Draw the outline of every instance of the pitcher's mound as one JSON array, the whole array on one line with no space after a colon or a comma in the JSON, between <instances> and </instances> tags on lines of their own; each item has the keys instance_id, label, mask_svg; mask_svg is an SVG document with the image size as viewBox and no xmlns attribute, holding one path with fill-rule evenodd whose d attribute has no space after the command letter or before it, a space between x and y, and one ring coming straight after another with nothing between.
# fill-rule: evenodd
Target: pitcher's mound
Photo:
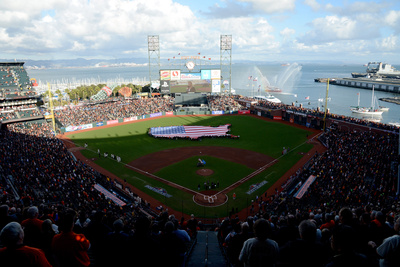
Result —
<instances>
[{"instance_id":1,"label":"pitcher's mound","mask_svg":"<svg viewBox=\"0 0 400 267\"><path fill-rule=\"evenodd\" d=\"M200 169L196 171L197 174L203 176L208 176L214 173L214 171L210 169Z\"/></svg>"}]
</instances>

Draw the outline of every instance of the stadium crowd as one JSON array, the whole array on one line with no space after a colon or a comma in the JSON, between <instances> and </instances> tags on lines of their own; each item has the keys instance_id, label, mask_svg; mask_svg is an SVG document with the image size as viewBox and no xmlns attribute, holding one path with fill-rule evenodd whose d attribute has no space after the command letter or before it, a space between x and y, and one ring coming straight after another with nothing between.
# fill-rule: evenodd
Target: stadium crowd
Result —
<instances>
[{"instance_id":1,"label":"stadium crowd","mask_svg":"<svg viewBox=\"0 0 400 267\"><path fill-rule=\"evenodd\" d=\"M109 190L115 189L116 182L99 173L73 157L62 142L54 136L47 124L31 123L10 124L0 131L0 188L0 264L6 266L114 266L125 265L127 261L139 266L155 265L182 266L198 230L206 229L193 215L188 219L178 219L167 211L153 212L133 194L119 194L129 205L118 206L94 187L98 184ZM277 190L274 195L263 195L255 199L246 218L233 217L209 227L218 232L218 237L232 266L295 266L399 266L400 260L400 203L397 192L397 167L399 163L399 135L388 133L380 135L372 132L342 132L333 125L320 140L328 147L325 153L316 155L290 179L283 190ZM128 104L119 101L97 105L65 109L56 115L65 125L86 123L171 110L171 100L157 99L153 100L133 100ZM303 184L312 175L318 177L300 199L293 196L293 189ZM228 102L219 100L215 101L226 107Z\"/></svg>"},{"instance_id":2,"label":"stadium crowd","mask_svg":"<svg viewBox=\"0 0 400 267\"><path fill-rule=\"evenodd\" d=\"M166 112L173 111L173 107L174 103L172 98L140 98L138 99L133 99L125 100L117 99L114 101L109 101L105 103L93 103L80 106L66 106L62 109L55 111L55 115L65 127L73 125L74 126L82 125L96 122L100 122L122 118L126 118L160 112Z\"/></svg>"},{"instance_id":3,"label":"stadium crowd","mask_svg":"<svg viewBox=\"0 0 400 267\"><path fill-rule=\"evenodd\" d=\"M325 112L318 109L312 109L301 106L303 105L298 106L294 105L295 104L290 105L282 103L275 103L267 101L263 101L259 100L256 106L262 107L270 109L283 109L291 111L303 113L309 115L320 117L324 117ZM327 118L330 118L355 123L361 125L366 125L381 129L392 131L398 129L398 127L391 125L383 123L351 117L331 113L327 112ZM244 99L248 101L252 101L253 99L249 97L244 97Z\"/></svg>"},{"instance_id":4,"label":"stadium crowd","mask_svg":"<svg viewBox=\"0 0 400 267\"><path fill-rule=\"evenodd\" d=\"M221 110L226 111L237 110L235 111L242 109L243 107L237 102L238 96L230 95L211 95L206 97L211 111L216 111Z\"/></svg>"}]
</instances>

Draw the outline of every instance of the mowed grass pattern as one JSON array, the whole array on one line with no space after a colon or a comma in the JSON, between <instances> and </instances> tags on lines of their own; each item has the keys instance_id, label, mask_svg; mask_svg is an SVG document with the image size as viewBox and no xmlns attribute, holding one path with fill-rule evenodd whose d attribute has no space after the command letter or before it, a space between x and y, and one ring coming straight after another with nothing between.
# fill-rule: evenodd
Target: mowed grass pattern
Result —
<instances>
[{"instance_id":1,"label":"mowed grass pattern","mask_svg":"<svg viewBox=\"0 0 400 267\"><path fill-rule=\"evenodd\" d=\"M264 120L256 117L243 115L227 115L223 116L201 116L163 117L147 120L138 121L134 123L120 125L110 128L96 129L87 132L75 133L68 135L78 146L83 146L84 142L88 144L88 150L82 150L83 155L88 158L98 158L97 150L122 157L122 163L101 157L94 162L105 168L147 194L157 199L177 211L188 214L195 213L205 217L221 217L226 216L232 208L240 210L246 207L250 200L263 193L300 159L302 155L310 150L312 145L306 144L307 136L312 133L305 129L301 129L277 122ZM208 146L235 147L255 151L276 158L281 157L277 163L234 190L238 198L234 202L231 197L232 192L228 193L229 200L227 204L221 207L208 208L200 207L192 201L192 195L140 174L124 166L130 162L142 156L162 150L189 146ZM243 165L208 156L203 158L207 161L206 167L214 170L214 174L208 177L200 177L195 173L198 169L196 165L197 157L193 157L171 165L159 171L155 175L196 191L199 184L204 181L219 182L221 186L216 190L220 190L255 171ZM161 126L184 125L218 126L231 123L231 134L240 136L240 139L220 138L202 138L202 141L161 139L150 137L148 133L149 128ZM166 198L145 188L145 184L163 188L174 197ZM268 183L251 195L246 194L250 186L266 179ZM281 158L283 147L291 147L291 152ZM202 183L201 190L205 190Z\"/></svg>"}]
</instances>

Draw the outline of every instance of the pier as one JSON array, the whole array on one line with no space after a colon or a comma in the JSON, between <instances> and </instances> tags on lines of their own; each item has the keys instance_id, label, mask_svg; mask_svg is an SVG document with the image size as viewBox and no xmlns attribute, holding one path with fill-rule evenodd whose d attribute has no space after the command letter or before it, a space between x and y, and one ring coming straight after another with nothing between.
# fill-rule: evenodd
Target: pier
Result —
<instances>
[{"instance_id":1,"label":"pier","mask_svg":"<svg viewBox=\"0 0 400 267\"><path fill-rule=\"evenodd\" d=\"M380 78L382 79L376 78L377 79L367 78L336 78L332 84L341 86L345 86L357 88L366 89L372 90L373 86L375 91L381 91L393 93L400 93L400 79L388 79Z\"/></svg>"}]
</instances>

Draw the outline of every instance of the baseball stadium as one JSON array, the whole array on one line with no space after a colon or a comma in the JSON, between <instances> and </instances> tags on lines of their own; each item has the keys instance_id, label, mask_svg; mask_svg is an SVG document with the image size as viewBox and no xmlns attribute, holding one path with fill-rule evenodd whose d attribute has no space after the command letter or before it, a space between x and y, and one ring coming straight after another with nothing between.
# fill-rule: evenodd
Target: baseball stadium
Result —
<instances>
[{"instance_id":1,"label":"baseball stadium","mask_svg":"<svg viewBox=\"0 0 400 267\"><path fill-rule=\"evenodd\" d=\"M357 255L376 267L381 257L373 250L384 244L386 238L396 235L400 224L399 177L399 129L395 126L342 116L305 108L222 92L221 69L213 69L209 66L196 70L196 64L188 59L187 72L171 68L159 71L160 86L134 96L132 89L125 87L118 91L111 86L104 85L94 94L75 103L54 107L50 96L48 105L43 105L42 96L37 94L35 80L29 78L23 62L0 62L1 125L0 160L0 217L0 230L13 220L25 227L24 245L44 250L49 266L63 266L52 249L55 242L46 243L48 234L29 225L31 219L39 221L41 225L49 224L53 236L64 230L66 214L72 210L76 216L71 229L77 234L81 234L89 244L79 266L122 266L129 262L136 266L240 266L239 256L244 242L260 233L256 229L260 221L268 221L268 238L274 240L281 251L276 266L290 266L310 263L310 256L316 266L324 266L334 254L330 249L330 240L335 237L339 247ZM313 243L308 242L303 226L313 233ZM348 234L349 229L337 229L345 224L355 231Z\"/></svg>"}]
</instances>

